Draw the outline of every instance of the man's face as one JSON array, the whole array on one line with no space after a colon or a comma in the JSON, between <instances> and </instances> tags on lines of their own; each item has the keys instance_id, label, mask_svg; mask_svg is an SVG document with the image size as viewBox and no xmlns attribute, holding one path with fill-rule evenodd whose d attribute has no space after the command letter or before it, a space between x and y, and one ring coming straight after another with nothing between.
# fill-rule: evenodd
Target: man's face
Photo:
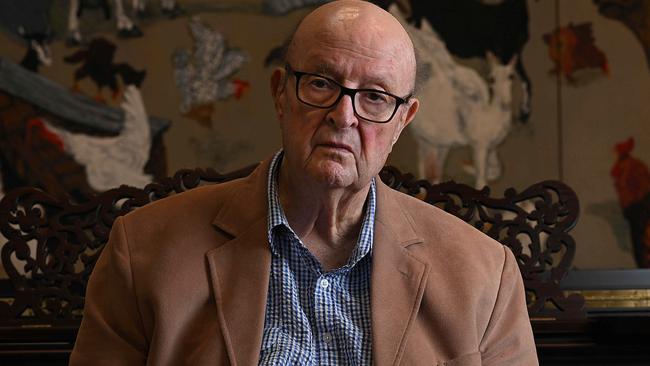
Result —
<instances>
[{"instance_id":1,"label":"man's face","mask_svg":"<svg viewBox=\"0 0 650 366\"><path fill-rule=\"evenodd\" d=\"M417 109L417 100L413 99L400 106L393 118L388 123L375 123L363 120L355 115L350 96L343 96L335 106L327 109L316 108L304 104L296 98L296 76L277 69L272 79L276 108L280 122L286 163L291 173L302 175L323 183L332 188L346 187L360 189L368 184L371 178L376 175L385 163L386 159L403 128L411 121ZM298 38L288 61L294 70L319 74L328 77L349 88L377 89L402 97L411 93L413 81L413 70L401 55L403 46L393 39L382 34L381 29L354 29L360 27L340 25L323 32L317 32L315 37L307 37L310 42L303 42L303 38ZM370 23L370 28L381 27Z\"/></svg>"}]
</instances>

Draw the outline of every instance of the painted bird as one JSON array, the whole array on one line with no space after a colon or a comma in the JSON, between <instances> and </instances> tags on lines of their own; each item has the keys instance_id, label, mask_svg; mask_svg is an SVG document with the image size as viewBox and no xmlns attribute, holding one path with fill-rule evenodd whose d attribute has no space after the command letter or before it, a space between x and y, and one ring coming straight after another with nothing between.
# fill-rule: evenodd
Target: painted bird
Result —
<instances>
[{"instance_id":1,"label":"painted bird","mask_svg":"<svg viewBox=\"0 0 650 366\"><path fill-rule=\"evenodd\" d=\"M214 102L227 99L232 96L240 97L249 86L248 82L231 78L248 60L248 56L244 51L229 47L223 35L204 24L199 17L194 16L189 22L190 32L194 40L194 47L192 51L185 49L176 49L172 56L176 84L182 94L181 113L204 124L209 124Z\"/></svg>"},{"instance_id":2,"label":"painted bird","mask_svg":"<svg viewBox=\"0 0 650 366\"><path fill-rule=\"evenodd\" d=\"M121 107L124 112L124 124L118 136L100 137L79 133L74 133L53 125L45 121L45 125L49 132L55 134L57 138L51 137L55 141L61 141L64 151L71 155L76 161L85 167L89 185L95 190L99 192L118 187L123 184L138 187L143 187L152 181L152 177L144 172L144 168L149 158L151 143L149 122L147 113L139 89L133 85L128 85L124 92Z\"/></svg>"},{"instance_id":3,"label":"painted bird","mask_svg":"<svg viewBox=\"0 0 650 366\"><path fill-rule=\"evenodd\" d=\"M629 222L636 263L641 268L650 268L650 173L646 164L631 155L635 142L632 137L615 145L615 151L617 155L617 159L610 173L614 180L614 183L625 219Z\"/></svg>"}]
</instances>

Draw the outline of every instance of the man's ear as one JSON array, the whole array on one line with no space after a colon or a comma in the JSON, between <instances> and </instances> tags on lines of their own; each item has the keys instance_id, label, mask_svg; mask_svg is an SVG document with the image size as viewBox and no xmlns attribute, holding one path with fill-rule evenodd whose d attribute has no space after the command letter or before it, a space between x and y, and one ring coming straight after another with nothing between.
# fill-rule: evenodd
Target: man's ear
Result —
<instances>
[{"instance_id":1,"label":"man's ear","mask_svg":"<svg viewBox=\"0 0 650 366\"><path fill-rule=\"evenodd\" d=\"M285 72L284 68L278 67L273 70L270 80L270 85L271 93L278 118L281 118L283 114L283 109L281 101L281 97L283 96L285 89Z\"/></svg>"},{"instance_id":2,"label":"man's ear","mask_svg":"<svg viewBox=\"0 0 650 366\"><path fill-rule=\"evenodd\" d=\"M392 144L395 144L400 135L402 131L414 118L419 108L419 100L416 98L410 98L408 103L406 107L407 109L405 113L403 114L403 118L400 119L399 124L400 124L396 130L393 139Z\"/></svg>"},{"instance_id":3,"label":"man's ear","mask_svg":"<svg viewBox=\"0 0 650 366\"><path fill-rule=\"evenodd\" d=\"M397 142L397 140L406 126L412 121L415 115L420 107L420 101L416 98L410 98L406 107L406 111L399 120L399 124L395 130L391 144L391 150L393 145Z\"/></svg>"},{"instance_id":4,"label":"man's ear","mask_svg":"<svg viewBox=\"0 0 650 366\"><path fill-rule=\"evenodd\" d=\"M409 101L409 105L407 110L404 124L402 128L406 127L414 118L419 108L419 99L415 98L410 98Z\"/></svg>"}]
</instances>

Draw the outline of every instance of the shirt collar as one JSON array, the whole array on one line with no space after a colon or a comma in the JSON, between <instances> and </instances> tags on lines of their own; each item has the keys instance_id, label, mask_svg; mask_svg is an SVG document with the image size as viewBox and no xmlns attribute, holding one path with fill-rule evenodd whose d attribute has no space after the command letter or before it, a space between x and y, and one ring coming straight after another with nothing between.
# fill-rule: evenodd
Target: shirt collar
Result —
<instances>
[{"instance_id":1,"label":"shirt collar","mask_svg":"<svg viewBox=\"0 0 650 366\"><path fill-rule=\"evenodd\" d=\"M283 151L281 150L275 154L271 162L268 174L267 181L268 216L268 237L271 250L274 255L279 255L279 251L276 247L276 242L273 238L273 233L276 227L284 227L293 232L289 225L279 200L278 183L278 179L279 169L282 161Z\"/></svg>"},{"instance_id":2,"label":"shirt collar","mask_svg":"<svg viewBox=\"0 0 650 366\"><path fill-rule=\"evenodd\" d=\"M271 252L277 256L280 252L277 246L280 243L274 239L274 233L278 227L284 228L297 238L297 236L288 223L279 199L278 182L279 172L283 156L283 150L279 150L274 156L271 162L267 178L268 206L268 236ZM368 196L366 200L366 208L362 224L357 243L348 261L346 267L352 267L367 254L371 252L373 244L374 234L374 226L376 206L376 186L375 179L373 176L371 183Z\"/></svg>"}]
</instances>

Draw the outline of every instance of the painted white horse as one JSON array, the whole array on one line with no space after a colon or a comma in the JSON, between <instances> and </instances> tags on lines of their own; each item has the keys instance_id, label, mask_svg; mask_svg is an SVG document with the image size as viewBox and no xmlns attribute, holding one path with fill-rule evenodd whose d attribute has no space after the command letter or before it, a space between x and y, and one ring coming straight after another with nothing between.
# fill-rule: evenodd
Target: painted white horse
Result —
<instances>
[{"instance_id":1,"label":"painted white horse","mask_svg":"<svg viewBox=\"0 0 650 366\"><path fill-rule=\"evenodd\" d=\"M438 184L443 174L446 157L451 147L471 145L473 152L473 168L469 169L476 177L475 186L480 189L490 180L498 178L501 170L495 148L507 134L511 123L511 107L512 102L511 81L516 60L512 60L506 65L501 65L493 54L488 54L491 82L489 87L476 71L455 62L442 41L428 23L424 20L421 28L414 27L406 22L396 6L391 6L389 10L403 25L409 33L418 52L420 64L426 71L427 76L417 95L421 102L419 111L410 127L418 144L419 166L419 176Z\"/></svg>"},{"instance_id":2,"label":"painted white horse","mask_svg":"<svg viewBox=\"0 0 650 366\"><path fill-rule=\"evenodd\" d=\"M513 57L506 65L502 65L497 57L489 52L486 57L490 68L489 80L490 97L489 102L461 101L460 106L467 125L466 135L468 143L471 145L473 154L473 167L465 170L475 175L476 179L475 184L476 188L482 188L490 181L496 180L501 174L501 166L496 149L498 145L502 143L509 131L512 123L512 81L514 76L517 56Z\"/></svg>"}]
</instances>

